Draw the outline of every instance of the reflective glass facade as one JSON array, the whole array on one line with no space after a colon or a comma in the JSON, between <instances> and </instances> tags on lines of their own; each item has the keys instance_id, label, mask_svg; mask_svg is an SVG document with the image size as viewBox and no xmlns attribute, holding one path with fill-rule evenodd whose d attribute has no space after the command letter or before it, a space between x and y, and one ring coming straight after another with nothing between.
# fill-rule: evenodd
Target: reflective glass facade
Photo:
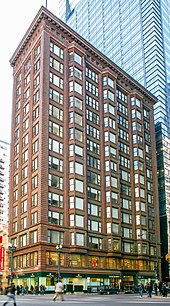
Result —
<instances>
[{"instance_id":1,"label":"reflective glass facade","mask_svg":"<svg viewBox=\"0 0 170 306\"><path fill-rule=\"evenodd\" d=\"M169 98L170 68L170 28L169 24L170 8L170 0L156 0L152 1L140 0L88 0L70 1L60 0L60 17L70 26L92 44L111 59L155 95L158 99L154 110L157 150L158 171L159 199L161 228L163 261L162 262L163 278L169 276L168 267L165 257L170 247L170 242L168 238L170 231L170 219L169 215L170 203L169 185L170 163L169 138L170 117ZM66 3L70 5L70 11L66 10Z\"/></svg>"}]
</instances>

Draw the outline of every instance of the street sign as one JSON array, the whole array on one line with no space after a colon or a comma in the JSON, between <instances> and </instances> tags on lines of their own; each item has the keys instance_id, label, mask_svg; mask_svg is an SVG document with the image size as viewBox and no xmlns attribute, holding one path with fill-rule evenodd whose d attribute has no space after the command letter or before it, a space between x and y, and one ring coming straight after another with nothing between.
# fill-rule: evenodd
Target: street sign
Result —
<instances>
[{"instance_id":1,"label":"street sign","mask_svg":"<svg viewBox=\"0 0 170 306\"><path fill-rule=\"evenodd\" d=\"M0 247L0 270L4 270L4 247Z\"/></svg>"}]
</instances>

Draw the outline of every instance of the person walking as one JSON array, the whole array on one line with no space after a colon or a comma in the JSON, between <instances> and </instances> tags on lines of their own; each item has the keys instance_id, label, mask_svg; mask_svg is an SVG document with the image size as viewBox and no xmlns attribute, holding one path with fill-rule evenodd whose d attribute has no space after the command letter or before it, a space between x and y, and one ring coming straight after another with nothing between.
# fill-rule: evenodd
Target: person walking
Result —
<instances>
[{"instance_id":1,"label":"person walking","mask_svg":"<svg viewBox=\"0 0 170 306\"><path fill-rule=\"evenodd\" d=\"M154 284L154 289L156 297L158 294L158 286L156 282Z\"/></svg>"},{"instance_id":2,"label":"person walking","mask_svg":"<svg viewBox=\"0 0 170 306\"><path fill-rule=\"evenodd\" d=\"M43 287L43 295L45 295L46 288L44 284Z\"/></svg>"},{"instance_id":3,"label":"person walking","mask_svg":"<svg viewBox=\"0 0 170 306\"><path fill-rule=\"evenodd\" d=\"M152 292L153 288L152 287L152 283L150 281L148 288L148 295L151 299L152 295Z\"/></svg>"},{"instance_id":4,"label":"person walking","mask_svg":"<svg viewBox=\"0 0 170 306\"><path fill-rule=\"evenodd\" d=\"M29 295L28 294L28 292L29 288L28 285L26 285L25 290L25 294Z\"/></svg>"},{"instance_id":5,"label":"person walking","mask_svg":"<svg viewBox=\"0 0 170 306\"><path fill-rule=\"evenodd\" d=\"M34 292L34 288L32 284L30 288L31 294L35 293Z\"/></svg>"},{"instance_id":6,"label":"person walking","mask_svg":"<svg viewBox=\"0 0 170 306\"><path fill-rule=\"evenodd\" d=\"M8 293L7 294L7 299L8 297L7 301L2 305L4 306L8 304L11 300L13 301L13 305L16 306L18 305L16 305L15 292L16 289L14 283L11 283L11 285L7 286Z\"/></svg>"},{"instance_id":7,"label":"person walking","mask_svg":"<svg viewBox=\"0 0 170 306\"><path fill-rule=\"evenodd\" d=\"M143 296L144 287L142 283L140 283L139 288L140 297L142 298Z\"/></svg>"},{"instance_id":8,"label":"person walking","mask_svg":"<svg viewBox=\"0 0 170 306\"><path fill-rule=\"evenodd\" d=\"M45 285L42 285L41 283L40 290L40 294L45 295L45 289L46 289Z\"/></svg>"},{"instance_id":9,"label":"person walking","mask_svg":"<svg viewBox=\"0 0 170 306\"><path fill-rule=\"evenodd\" d=\"M149 298L149 292L148 294L149 286L149 281L148 283L147 281L145 286L147 295Z\"/></svg>"},{"instance_id":10,"label":"person walking","mask_svg":"<svg viewBox=\"0 0 170 306\"><path fill-rule=\"evenodd\" d=\"M162 282L159 281L158 283L158 287L159 295L162 295Z\"/></svg>"},{"instance_id":11,"label":"person walking","mask_svg":"<svg viewBox=\"0 0 170 306\"><path fill-rule=\"evenodd\" d=\"M64 287L60 279L58 283L56 283L55 292L55 294L53 298L53 301L55 301L57 297L59 297L60 295L61 301L64 301L63 294Z\"/></svg>"},{"instance_id":12,"label":"person walking","mask_svg":"<svg viewBox=\"0 0 170 306\"><path fill-rule=\"evenodd\" d=\"M163 297L167 297L167 290L166 283L163 283L162 290L162 295Z\"/></svg>"},{"instance_id":13,"label":"person walking","mask_svg":"<svg viewBox=\"0 0 170 306\"><path fill-rule=\"evenodd\" d=\"M23 286L22 285L21 291L21 295L24 296L25 292L25 290Z\"/></svg>"},{"instance_id":14,"label":"person walking","mask_svg":"<svg viewBox=\"0 0 170 306\"><path fill-rule=\"evenodd\" d=\"M38 295L39 291L39 286L37 285L36 284L34 294L37 295Z\"/></svg>"},{"instance_id":15,"label":"person walking","mask_svg":"<svg viewBox=\"0 0 170 306\"><path fill-rule=\"evenodd\" d=\"M18 284L16 288L17 294L18 295L20 295L20 286Z\"/></svg>"}]
</instances>

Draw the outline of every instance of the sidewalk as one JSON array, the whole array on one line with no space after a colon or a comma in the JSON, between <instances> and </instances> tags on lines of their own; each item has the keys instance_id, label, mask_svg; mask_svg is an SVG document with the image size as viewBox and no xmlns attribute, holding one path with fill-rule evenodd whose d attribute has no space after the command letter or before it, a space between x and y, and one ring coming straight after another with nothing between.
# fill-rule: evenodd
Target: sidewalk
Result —
<instances>
[{"instance_id":1,"label":"sidewalk","mask_svg":"<svg viewBox=\"0 0 170 306\"><path fill-rule=\"evenodd\" d=\"M155 296L157 295L152 295L152 297L151 298L149 297L145 294L144 293L143 298L152 299L155 298L155 299L159 298L157 299L161 298L165 298L165 299L170 297L170 296L167 295L167 297L162 297L164 296L160 295Z\"/></svg>"}]
</instances>

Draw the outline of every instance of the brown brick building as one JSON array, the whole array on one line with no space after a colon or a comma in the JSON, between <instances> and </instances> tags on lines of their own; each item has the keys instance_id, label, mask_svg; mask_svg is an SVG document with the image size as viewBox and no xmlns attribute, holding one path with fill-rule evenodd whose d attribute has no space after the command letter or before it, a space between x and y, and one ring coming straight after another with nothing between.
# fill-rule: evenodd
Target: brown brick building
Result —
<instances>
[{"instance_id":1,"label":"brown brick building","mask_svg":"<svg viewBox=\"0 0 170 306\"><path fill-rule=\"evenodd\" d=\"M12 122L10 221L10 241L18 246L14 254L15 283L25 285L44 285L49 289L53 288L56 278L58 259L56 244L62 244L61 263L61 273L64 283L74 290L85 289L89 286L97 286L104 283L120 286L155 279L155 269L160 258L159 245L159 228L155 139L153 116L153 105L156 101L155 97L128 75L46 9L42 7L10 60L13 69L14 81Z\"/></svg>"}]
</instances>

